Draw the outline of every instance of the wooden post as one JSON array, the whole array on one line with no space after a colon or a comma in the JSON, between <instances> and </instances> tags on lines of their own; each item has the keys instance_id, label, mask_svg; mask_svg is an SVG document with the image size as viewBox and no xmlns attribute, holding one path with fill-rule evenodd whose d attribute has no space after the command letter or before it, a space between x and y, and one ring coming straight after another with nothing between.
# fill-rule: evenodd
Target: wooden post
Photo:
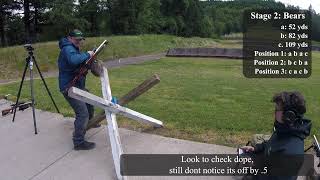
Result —
<instances>
[{"instance_id":1,"label":"wooden post","mask_svg":"<svg viewBox=\"0 0 320 180\"><path fill-rule=\"evenodd\" d=\"M133 89L124 96L119 100L119 104L122 105L126 104L133 100L137 97L139 96L148 90L152 88L152 87L160 82L160 77L156 74L155 73L152 77L146 80L135 88Z\"/></svg>"},{"instance_id":2,"label":"wooden post","mask_svg":"<svg viewBox=\"0 0 320 180\"><path fill-rule=\"evenodd\" d=\"M118 104L122 106L125 105L147 91L160 82L160 77L156 74L153 75L153 76L143 82L135 88L128 92L127 94L120 98ZM87 126L87 130L95 126L99 123L105 119L105 112L103 112L99 114L90 119Z\"/></svg>"}]
</instances>

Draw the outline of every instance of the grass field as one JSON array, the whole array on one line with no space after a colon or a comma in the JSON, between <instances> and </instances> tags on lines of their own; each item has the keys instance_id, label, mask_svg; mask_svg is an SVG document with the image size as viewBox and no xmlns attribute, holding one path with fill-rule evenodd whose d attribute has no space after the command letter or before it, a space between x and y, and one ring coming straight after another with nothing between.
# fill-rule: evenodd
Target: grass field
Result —
<instances>
[{"instance_id":1,"label":"grass field","mask_svg":"<svg viewBox=\"0 0 320 180\"><path fill-rule=\"evenodd\" d=\"M320 46L320 42L318 41L312 41L312 45L316 46Z\"/></svg>"},{"instance_id":2,"label":"grass field","mask_svg":"<svg viewBox=\"0 0 320 180\"><path fill-rule=\"evenodd\" d=\"M235 45L229 44L223 44L219 43L215 40L207 38L200 38L196 37L190 38L185 38L167 35L140 35L138 36L115 36L105 37L87 38L84 44L83 50L91 50L96 47L105 39L109 40L109 45L99 55L99 59L103 60L107 60L141 55L165 52L170 48L177 47L229 47ZM0 79L14 79L22 74L27 54L22 45L18 46L14 46L5 48L0 48ZM39 43L32 45L35 49L34 54L39 63L40 67L43 72L54 71L57 69L57 59L59 51L58 45L58 41Z\"/></svg>"},{"instance_id":3,"label":"grass field","mask_svg":"<svg viewBox=\"0 0 320 180\"><path fill-rule=\"evenodd\" d=\"M120 126L148 132L152 132L166 136L188 139L204 142L233 145L244 144L252 134L261 133L272 133L274 107L270 100L274 93L284 90L288 91L295 90L299 91L305 96L307 103L307 117L313 120L313 132L319 135L320 99L319 91L320 87L320 53L313 53L313 68L312 77L305 79L246 79L242 73L242 62L237 60L194 58L165 58L158 61L145 63L141 65L132 65L121 68L111 69L109 73L114 96L120 97L154 73L160 74L161 82L148 92L129 104L128 107L159 119L164 122L166 128L154 130L148 126L140 125L132 121L120 118ZM63 114L69 116L73 115L71 109L58 91L57 78L48 78L47 81ZM37 79L36 84L36 98L37 108L52 111L55 110L41 83ZM101 95L100 80L89 74L87 86L94 94ZM18 83L0 86L0 94L16 94ZM23 94L24 99L29 97L29 87L25 84Z\"/></svg>"}]
</instances>

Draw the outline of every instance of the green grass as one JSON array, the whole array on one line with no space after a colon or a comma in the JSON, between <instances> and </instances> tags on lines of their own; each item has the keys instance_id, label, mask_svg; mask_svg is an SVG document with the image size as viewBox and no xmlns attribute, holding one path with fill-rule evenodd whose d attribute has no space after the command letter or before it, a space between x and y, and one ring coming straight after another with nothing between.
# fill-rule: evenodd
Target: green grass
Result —
<instances>
[{"instance_id":1,"label":"green grass","mask_svg":"<svg viewBox=\"0 0 320 180\"><path fill-rule=\"evenodd\" d=\"M320 46L320 42L318 41L312 41L312 45L316 46Z\"/></svg>"},{"instance_id":2,"label":"green grass","mask_svg":"<svg viewBox=\"0 0 320 180\"><path fill-rule=\"evenodd\" d=\"M107 60L119 58L164 52L168 50L168 48L179 47L198 47L219 46L213 39L205 38L199 38L195 37L191 38L185 38L167 35L140 35L138 36L119 36L101 37L87 38L84 44L83 50L90 50L97 46L105 39L109 40L109 45L100 53L98 58L101 60ZM21 76L25 63L25 58L27 54L22 45L4 48L0 48L0 79L16 79L17 76ZM57 59L59 52L58 41L39 43L32 45L35 49L34 54L40 66L42 72L57 70Z\"/></svg>"},{"instance_id":3,"label":"green grass","mask_svg":"<svg viewBox=\"0 0 320 180\"><path fill-rule=\"evenodd\" d=\"M222 36L222 39L229 40L242 40L243 38L243 33L233 33L229 34L226 34Z\"/></svg>"},{"instance_id":4,"label":"green grass","mask_svg":"<svg viewBox=\"0 0 320 180\"><path fill-rule=\"evenodd\" d=\"M161 82L145 94L128 104L128 107L161 120L166 124L164 129L154 130L120 118L120 126L149 131L167 136L189 139L206 142L233 145L245 143L252 134L259 133L272 133L274 104L270 101L274 93L282 91L290 91L295 90L299 91L305 96L307 104L307 117L313 120L313 133L319 134L320 123L318 119L320 115L320 98L319 94L320 84L320 53L313 53L313 68L312 77L305 79L246 79L242 73L242 62L237 60L194 58L165 58L159 61L145 63L141 65L131 65L126 67L113 69L109 71L113 95L120 97L154 73L160 74ZM63 114L69 116L73 114L70 108L59 92L56 78L48 78L47 82ZM36 80L36 96L37 108L53 111L55 110L40 81ZM89 74L87 86L94 94L101 95L100 80ZM0 86L0 94L15 94L18 88L18 83ZM25 84L22 95L25 99L29 97L29 87Z\"/></svg>"}]
</instances>

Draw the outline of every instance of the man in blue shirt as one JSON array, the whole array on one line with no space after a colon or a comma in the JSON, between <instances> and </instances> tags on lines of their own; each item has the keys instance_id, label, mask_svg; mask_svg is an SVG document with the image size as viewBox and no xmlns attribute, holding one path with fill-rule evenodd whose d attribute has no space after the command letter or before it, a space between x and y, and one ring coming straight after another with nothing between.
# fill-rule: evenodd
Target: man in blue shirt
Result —
<instances>
[{"instance_id":1,"label":"man in blue shirt","mask_svg":"<svg viewBox=\"0 0 320 180\"><path fill-rule=\"evenodd\" d=\"M72 98L67 95L66 89L68 85L74 78L77 74L77 72L82 63L83 63L91 57L93 56L94 52L92 51L84 52L80 52L80 47L84 39L83 34L80 30L76 29L69 33L67 37L62 38L59 42L60 53L58 58L59 76L59 87L61 92L73 109L75 113L74 129L73 138L74 150L89 150L95 148L95 143L86 141L84 137L85 137L86 129L89 119L91 119L93 115L94 110L92 106L76 99ZM84 76L79 79L74 86L80 89L85 90L85 83L86 77Z\"/></svg>"}]
</instances>

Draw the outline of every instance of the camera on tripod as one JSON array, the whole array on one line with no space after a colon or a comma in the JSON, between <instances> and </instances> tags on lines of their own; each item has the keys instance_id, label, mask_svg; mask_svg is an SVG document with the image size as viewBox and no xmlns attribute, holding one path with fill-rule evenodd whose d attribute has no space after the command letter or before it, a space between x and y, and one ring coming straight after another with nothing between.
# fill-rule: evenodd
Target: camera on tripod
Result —
<instances>
[{"instance_id":1,"label":"camera on tripod","mask_svg":"<svg viewBox=\"0 0 320 180\"><path fill-rule=\"evenodd\" d=\"M30 52L34 50L34 47L33 49L32 44L25 44L24 47L28 52Z\"/></svg>"},{"instance_id":2,"label":"camera on tripod","mask_svg":"<svg viewBox=\"0 0 320 180\"><path fill-rule=\"evenodd\" d=\"M25 44L24 47L28 53L28 57L26 58L26 62L22 77L19 88L15 105L13 107L13 117L12 122L14 122L16 114L16 110L19 104L19 100L21 93L22 86L25 79L26 72L29 66L30 78L30 82L31 98L31 102L30 106L32 107L33 118L34 124L35 134L37 134L37 129L35 111L35 100L34 96L33 77L33 66L35 63L36 68L47 91L47 92L51 99L58 113L60 113L60 112L56 104L48 87L40 70L36 60L34 56L33 55L33 51L34 49L31 44Z\"/></svg>"}]
</instances>

